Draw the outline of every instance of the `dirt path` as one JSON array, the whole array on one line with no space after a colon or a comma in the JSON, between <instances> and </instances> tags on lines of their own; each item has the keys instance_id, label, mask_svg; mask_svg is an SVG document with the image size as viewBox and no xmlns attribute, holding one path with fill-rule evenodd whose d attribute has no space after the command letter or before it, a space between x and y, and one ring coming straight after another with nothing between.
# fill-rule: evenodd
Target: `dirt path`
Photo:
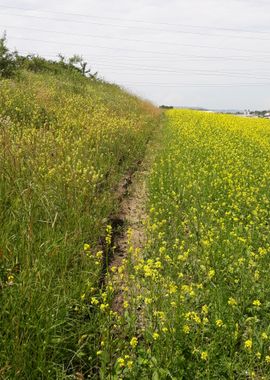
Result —
<instances>
[{"instance_id":1,"label":"dirt path","mask_svg":"<svg viewBox=\"0 0 270 380\"><path fill-rule=\"evenodd\" d=\"M119 186L118 192L121 200L119 213L112 219L112 224L118 225L118 229L114 226L115 235L114 236L114 242L115 250L110 264L110 268L114 267L114 273L112 277L113 286L115 291L115 297L112 306L113 310L121 313L123 309L123 300L122 289L125 285L125 279L119 276L118 269L122 264L123 259L127 257L128 253L129 244L135 249L142 249L146 239L145 232L145 228L143 223L146 218L147 186L147 178L150 173L155 156L158 150L159 145L157 141L153 141L148 144L145 156L142 162L139 162L135 172L128 175ZM132 231L131 236L127 236L130 229Z\"/></svg>"}]
</instances>

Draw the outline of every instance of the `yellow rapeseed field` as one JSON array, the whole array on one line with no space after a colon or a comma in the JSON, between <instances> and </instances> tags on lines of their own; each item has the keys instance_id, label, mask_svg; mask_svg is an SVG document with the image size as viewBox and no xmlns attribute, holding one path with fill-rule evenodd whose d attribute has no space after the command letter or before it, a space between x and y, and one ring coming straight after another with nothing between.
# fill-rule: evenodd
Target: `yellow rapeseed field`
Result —
<instances>
[{"instance_id":1,"label":"yellow rapeseed field","mask_svg":"<svg viewBox=\"0 0 270 380\"><path fill-rule=\"evenodd\" d=\"M137 379L270 379L270 279L269 275L270 253L270 124L268 120L252 119L190 111L171 110L167 112L167 122L164 128L163 145L154 165L149 181L149 192L148 217L146 221L147 243L141 252L130 246L131 257L124 262L120 272L129 272L128 286L123 288L125 302L127 306L123 316L116 318L116 325L120 326L121 336L129 336L125 343L116 343L114 366L118 378Z\"/></svg>"}]
</instances>

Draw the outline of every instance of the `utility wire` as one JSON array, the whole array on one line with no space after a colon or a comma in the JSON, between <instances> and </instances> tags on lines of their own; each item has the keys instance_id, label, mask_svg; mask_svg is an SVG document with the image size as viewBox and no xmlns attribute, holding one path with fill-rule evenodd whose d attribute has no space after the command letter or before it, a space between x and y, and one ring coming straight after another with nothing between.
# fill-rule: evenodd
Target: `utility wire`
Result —
<instances>
[{"instance_id":1,"label":"utility wire","mask_svg":"<svg viewBox=\"0 0 270 380\"><path fill-rule=\"evenodd\" d=\"M120 37L116 37L104 35L100 35L90 34L89 33L85 34L72 33L53 30L49 30L37 28L21 27L14 26L8 25L0 25L4 28L19 29L19 30L23 29L33 31L37 31L47 33L59 34L64 35L77 36L81 38L84 37L100 38L109 39L121 40L135 42L151 43L151 44L155 43L160 44L165 44L166 46L170 45L183 47L184 45L180 43L180 44L161 41L146 40L134 39ZM262 56L260 57L266 58L270 57L270 56L265 55L267 56ZM218 58L213 56L209 58ZM223 59L227 57L219 57ZM259 57L256 57L256 62ZM248 58L246 57L239 57L242 58ZM233 58L228 57L231 59Z\"/></svg>"},{"instance_id":2,"label":"utility wire","mask_svg":"<svg viewBox=\"0 0 270 380\"><path fill-rule=\"evenodd\" d=\"M126 25L102 23L101 22L91 21L91 24L96 25L107 26L125 29L135 29L152 31L157 32L161 32L181 34L192 34L203 35L214 36L210 33L200 32L195 32L179 30L168 30L164 29L154 28L139 27L131 25ZM89 22L87 21L70 20L68 19L51 17L31 15L27 14L17 14L12 12L10 14L6 12L5 15L8 15L22 17L27 17L39 19L53 20L56 21L72 23L81 24L88 24L89 26ZM263 38L248 36L230 36L230 38L239 38L251 40L251 39L255 40L268 41L270 40L270 38ZM221 34L218 36L228 37L228 35L221 35Z\"/></svg>"},{"instance_id":3,"label":"utility wire","mask_svg":"<svg viewBox=\"0 0 270 380\"><path fill-rule=\"evenodd\" d=\"M256 77L252 74L250 72L246 73L240 72L234 72L222 71L216 70L214 71L210 69L191 69L181 68L179 72L179 70L172 70L165 68L156 68L152 66L130 65L121 64L113 65L105 63L101 63L100 65L104 67L109 67L109 68L113 67L121 69L125 68L135 70L139 70L155 72L179 74L186 73L204 74L209 75L214 75L214 76L222 74L227 74L232 76L237 75L235 76L250 77L256 79L267 79L264 77Z\"/></svg>"},{"instance_id":4,"label":"utility wire","mask_svg":"<svg viewBox=\"0 0 270 380\"><path fill-rule=\"evenodd\" d=\"M266 83L259 83L261 84L256 83L252 83L248 84L248 83L227 84L204 84L206 85L198 84L182 84L158 83L147 83L149 82L139 83L136 82L132 83L128 83L120 85L121 86L148 86L169 87L174 87L178 88L181 87L196 88L200 87L205 88L212 88L229 87L227 88L234 87L249 87L266 86L270 86L270 82Z\"/></svg>"},{"instance_id":5,"label":"utility wire","mask_svg":"<svg viewBox=\"0 0 270 380\"><path fill-rule=\"evenodd\" d=\"M242 78L264 80L270 80L270 76L264 77L266 76L257 76L249 73L237 72L220 71L216 71L205 69L195 70L197 69L189 69L183 68L179 71L175 70L171 70L164 68L157 68L150 66L132 65L118 64L114 65L103 62L95 65L97 69L110 69L110 73L112 72L124 74L140 75L144 75L145 73L153 75L160 75L160 73L165 74L171 74L186 75L186 73L205 77L218 76L237 78ZM269 73L265 73L266 75Z\"/></svg>"},{"instance_id":6,"label":"utility wire","mask_svg":"<svg viewBox=\"0 0 270 380\"><path fill-rule=\"evenodd\" d=\"M46 43L59 45L60 44L62 45L86 47L91 47L103 49L113 50L137 52L141 53L154 54L165 56L181 57L181 53L177 54L176 53L164 52L148 50L143 50L130 48L120 47L115 47L96 45L84 44L69 42L62 42L52 41L40 39L32 38L28 38L16 36L9 35L9 37L16 39L22 40L29 41L41 42ZM194 45L190 45L184 44L181 46L198 47L196 48L201 47L203 46Z\"/></svg>"},{"instance_id":7,"label":"utility wire","mask_svg":"<svg viewBox=\"0 0 270 380\"><path fill-rule=\"evenodd\" d=\"M226 56L214 56L185 54L180 56L179 55L180 61L174 60L173 62L177 64L182 63L186 60L190 60L192 63L197 60L197 61L206 60L210 60L210 62L214 62L215 60L230 61L236 61L249 62L253 61L257 63L265 63L269 64L270 60L261 60L261 57L237 56L228 57ZM95 53L95 54L91 55L91 60L96 59L100 60L101 59L105 59L107 63L110 61L109 58L112 58L115 63L118 58L121 62L126 61L131 61L132 63L142 63L141 58L138 62L133 60L138 56L122 55L117 54L109 56ZM30 51L26 51L20 50L20 54L37 55L46 56L54 58L59 58L59 52L49 53L36 52ZM164 59L160 57L153 57L154 63L160 62L164 63L165 58L167 64L167 58L165 57ZM147 62L152 63L149 60L150 56Z\"/></svg>"},{"instance_id":8,"label":"utility wire","mask_svg":"<svg viewBox=\"0 0 270 380\"><path fill-rule=\"evenodd\" d=\"M148 24L155 25L161 25L181 27L196 28L211 30L219 30L232 32L251 33L265 34L270 35L270 30L256 30L246 29L222 27L217 27L201 25L183 24L178 24L163 22L162 21L156 22L139 19L124 18L126 19L117 17L99 16L91 14L82 14L76 13L55 11L44 9L25 8L19 7L14 7L0 4L0 8L19 10L39 12L57 14L87 18L101 19L114 20L128 22Z\"/></svg>"}]
</instances>

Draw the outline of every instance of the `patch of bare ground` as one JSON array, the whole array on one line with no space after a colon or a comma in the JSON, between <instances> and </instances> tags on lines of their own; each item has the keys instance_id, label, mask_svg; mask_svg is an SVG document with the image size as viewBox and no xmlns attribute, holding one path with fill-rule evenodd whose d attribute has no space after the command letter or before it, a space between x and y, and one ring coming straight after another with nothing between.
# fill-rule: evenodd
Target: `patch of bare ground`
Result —
<instances>
[{"instance_id":1,"label":"patch of bare ground","mask_svg":"<svg viewBox=\"0 0 270 380\"><path fill-rule=\"evenodd\" d=\"M121 201L119 211L117 215L111 217L111 222L114 232L114 240L113 238L114 250L113 255L108 269L114 268L112 276L112 281L115 292L115 296L112 305L113 310L121 314L123 310L123 287L128 286L125 282L125 276L119 276L118 268L122 265L123 259L127 258L129 246L131 246L135 249L142 249L146 240L144 222L146 218L147 184L146 180L150 172L158 147L158 142L149 141L144 160L137 163L136 170L128 174L119 185L118 192L118 196ZM132 232L130 236L128 232L130 229Z\"/></svg>"}]
</instances>

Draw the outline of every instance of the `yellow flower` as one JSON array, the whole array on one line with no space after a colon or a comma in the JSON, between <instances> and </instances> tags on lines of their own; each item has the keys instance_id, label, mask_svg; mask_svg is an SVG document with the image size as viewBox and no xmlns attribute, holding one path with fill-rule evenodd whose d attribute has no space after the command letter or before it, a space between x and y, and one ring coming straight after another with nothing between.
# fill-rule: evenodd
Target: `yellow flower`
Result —
<instances>
[{"instance_id":1,"label":"yellow flower","mask_svg":"<svg viewBox=\"0 0 270 380\"><path fill-rule=\"evenodd\" d=\"M244 345L247 350L251 350L252 348L253 343L251 339L249 339L245 341L244 344Z\"/></svg>"},{"instance_id":2,"label":"yellow flower","mask_svg":"<svg viewBox=\"0 0 270 380\"><path fill-rule=\"evenodd\" d=\"M190 332L190 327L188 325L184 325L183 327L183 331L185 334L189 334Z\"/></svg>"},{"instance_id":3,"label":"yellow flower","mask_svg":"<svg viewBox=\"0 0 270 380\"><path fill-rule=\"evenodd\" d=\"M237 301L232 297L230 297L228 301L228 304L231 306L236 306L237 305Z\"/></svg>"},{"instance_id":4,"label":"yellow flower","mask_svg":"<svg viewBox=\"0 0 270 380\"><path fill-rule=\"evenodd\" d=\"M14 276L11 274L9 274L8 277L8 281L7 281L9 285L12 285L14 280Z\"/></svg>"},{"instance_id":5,"label":"yellow flower","mask_svg":"<svg viewBox=\"0 0 270 380\"><path fill-rule=\"evenodd\" d=\"M102 303L100 306L100 310L103 311L104 311L110 306L107 304Z\"/></svg>"},{"instance_id":6,"label":"yellow flower","mask_svg":"<svg viewBox=\"0 0 270 380\"><path fill-rule=\"evenodd\" d=\"M208 314L209 309L207 305L203 305L202 307L202 311L204 314Z\"/></svg>"},{"instance_id":7,"label":"yellow flower","mask_svg":"<svg viewBox=\"0 0 270 380\"><path fill-rule=\"evenodd\" d=\"M107 225L106 230L106 235L105 240L108 246L111 244L112 231L112 227L111 225Z\"/></svg>"},{"instance_id":8,"label":"yellow flower","mask_svg":"<svg viewBox=\"0 0 270 380\"><path fill-rule=\"evenodd\" d=\"M265 358L265 361L268 363L270 363L270 356L268 354Z\"/></svg>"},{"instance_id":9,"label":"yellow flower","mask_svg":"<svg viewBox=\"0 0 270 380\"><path fill-rule=\"evenodd\" d=\"M216 270L212 269L208 272L208 278L211 279L215 276L215 271Z\"/></svg>"},{"instance_id":10,"label":"yellow flower","mask_svg":"<svg viewBox=\"0 0 270 380\"><path fill-rule=\"evenodd\" d=\"M261 304L260 300L256 299L257 300L254 300L252 304L257 307L261 306Z\"/></svg>"},{"instance_id":11,"label":"yellow flower","mask_svg":"<svg viewBox=\"0 0 270 380\"><path fill-rule=\"evenodd\" d=\"M217 319L219 320L215 320L217 321L215 322L217 327L222 327L223 325L223 321L221 319Z\"/></svg>"},{"instance_id":12,"label":"yellow flower","mask_svg":"<svg viewBox=\"0 0 270 380\"><path fill-rule=\"evenodd\" d=\"M133 361L129 360L127 363L127 367L130 369L131 369L133 365Z\"/></svg>"},{"instance_id":13,"label":"yellow flower","mask_svg":"<svg viewBox=\"0 0 270 380\"><path fill-rule=\"evenodd\" d=\"M91 303L92 305L96 305L100 302L99 301L96 297L92 297L91 299Z\"/></svg>"},{"instance_id":14,"label":"yellow flower","mask_svg":"<svg viewBox=\"0 0 270 380\"><path fill-rule=\"evenodd\" d=\"M264 340L267 340L268 339L268 335L264 332L261 334L261 338Z\"/></svg>"},{"instance_id":15,"label":"yellow flower","mask_svg":"<svg viewBox=\"0 0 270 380\"><path fill-rule=\"evenodd\" d=\"M118 363L120 367L124 367L125 366L125 362L123 358L122 359L121 357L117 359L117 363Z\"/></svg>"},{"instance_id":16,"label":"yellow flower","mask_svg":"<svg viewBox=\"0 0 270 380\"><path fill-rule=\"evenodd\" d=\"M151 298L147 298L147 296L144 301L145 301L145 304L151 304L152 303L152 299Z\"/></svg>"},{"instance_id":17,"label":"yellow flower","mask_svg":"<svg viewBox=\"0 0 270 380\"><path fill-rule=\"evenodd\" d=\"M205 325L209 323L209 319L206 317L204 317L202 321L204 325Z\"/></svg>"},{"instance_id":18,"label":"yellow flower","mask_svg":"<svg viewBox=\"0 0 270 380\"><path fill-rule=\"evenodd\" d=\"M206 351L202 351L201 354L201 359L205 361L208 359L208 352Z\"/></svg>"},{"instance_id":19,"label":"yellow flower","mask_svg":"<svg viewBox=\"0 0 270 380\"><path fill-rule=\"evenodd\" d=\"M90 245L86 243L84 245L84 251L86 251L90 250Z\"/></svg>"},{"instance_id":20,"label":"yellow flower","mask_svg":"<svg viewBox=\"0 0 270 380\"><path fill-rule=\"evenodd\" d=\"M96 257L100 259L101 258L103 257L103 251L99 251L96 253Z\"/></svg>"},{"instance_id":21,"label":"yellow flower","mask_svg":"<svg viewBox=\"0 0 270 380\"><path fill-rule=\"evenodd\" d=\"M138 339L135 337L133 337L130 341L130 345L133 349L134 348L136 347L138 343Z\"/></svg>"},{"instance_id":22,"label":"yellow flower","mask_svg":"<svg viewBox=\"0 0 270 380\"><path fill-rule=\"evenodd\" d=\"M156 332L154 332L153 335L153 339L156 340L159 338L159 334Z\"/></svg>"}]
</instances>

